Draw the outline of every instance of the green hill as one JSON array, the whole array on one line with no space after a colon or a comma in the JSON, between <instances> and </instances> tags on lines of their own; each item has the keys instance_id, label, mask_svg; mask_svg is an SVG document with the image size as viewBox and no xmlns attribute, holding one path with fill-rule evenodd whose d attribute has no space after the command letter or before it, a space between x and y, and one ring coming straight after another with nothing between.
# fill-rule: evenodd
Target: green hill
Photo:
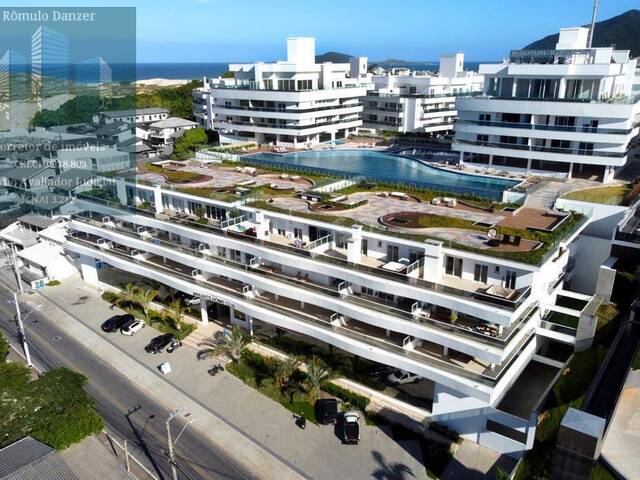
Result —
<instances>
[{"instance_id":1,"label":"green hill","mask_svg":"<svg viewBox=\"0 0 640 480\"><path fill-rule=\"evenodd\" d=\"M315 56L316 63L330 62L335 63L349 63L352 56L343 53L335 52L327 52L320 55Z\"/></svg>"},{"instance_id":2,"label":"green hill","mask_svg":"<svg viewBox=\"0 0 640 480\"><path fill-rule=\"evenodd\" d=\"M593 47L606 47L615 45L615 48L621 50L631 50L631 57L636 57L640 56L640 10L634 9L617 16L596 23L593 42ZM553 34L527 45L524 49L554 49L558 39L559 34Z\"/></svg>"}]
</instances>

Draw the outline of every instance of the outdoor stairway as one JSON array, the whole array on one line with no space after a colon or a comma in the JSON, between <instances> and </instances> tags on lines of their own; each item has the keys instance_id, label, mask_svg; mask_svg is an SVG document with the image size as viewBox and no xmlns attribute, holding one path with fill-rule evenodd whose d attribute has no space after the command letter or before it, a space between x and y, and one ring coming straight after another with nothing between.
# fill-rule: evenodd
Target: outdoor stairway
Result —
<instances>
[{"instance_id":1,"label":"outdoor stairway","mask_svg":"<svg viewBox=\"0 0 640 480\"><path fill-rule=\"evenodd\" d=\"M544 185L527 195L525 206L535 208L547 210L552 209L556 199L568 192L586 187L587 186L593 186L593 183L587 183L586 185L578 180L574 180L570 182L543 181Z\"/></svg>"}]
</instances>

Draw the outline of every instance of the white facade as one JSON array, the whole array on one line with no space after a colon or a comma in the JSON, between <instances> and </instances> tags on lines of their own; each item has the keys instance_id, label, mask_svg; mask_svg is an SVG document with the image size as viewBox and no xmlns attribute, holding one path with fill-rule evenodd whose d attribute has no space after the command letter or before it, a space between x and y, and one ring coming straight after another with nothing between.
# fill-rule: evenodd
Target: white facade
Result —
<instances>
[{"instance_id":1,"label":"white facade","mask_svg":"<svg viewBox=\"0 0 640 480\"><path fill-rule=\"evenodd\" d=\"M373 75L374 88L368 91L364 101L363 126L370 129L403 132L444 133L452 130L457 113L455 106L456 97L481 92L483 85L483 76L473 72L464 71L464 53L440 56L440 66L438 75L427 72L412 72L407 69L395 69L381 75Z\"/></svg>"},{"instance_id":2,"label":"white facade","mask_svg":"<svg viewBox=\"0 0 640 480\"><path fill-rule=\"evenodd\" d=\"M565 177L578 176L586 178L598 178L605 182L612 180L616 171L626 164L629 150L638 134L640 122L640 96L633 89L637 59L631 59L628 52L609 48L586 48L587 29L583 28L562 29L556 50L530 50L512 51L509 59L500 64L480 65L480 71L485 77L484 95L470 98L458 98L456 102L459 118L456 123L453 149L460 152L461 161L516 167L526 169L554 171Z\"/></svg>"},{"instance_id":3,"label":"white facade","mask_svg":"<svg viewBox=\"0 0 640 480\"><path fill-rule=\"evenodd\" d=\"M234 79L223 79L205 80L203 87L194 91L195 111L196 118L205 128L218 130L221 143L252 142L296 147L345 137L355 132L362 124L362 98L365 94L368 77L366 73L366 58L362 57L349 64L336 64L329 62L319 64L315 62L315 39L303 37L287 38L287 60L273 63L232 64L228 67L234 74Z\"/></svg>"},{"instance_id":4,"label":"white facade","mask_svg":"<svg viewBox=\"0 0 640 480\"><path fill-rule=\"evenodd\" d=\"M147 124L167 119L169 115L168 109L153 107L151 108L144 108L131 110L113 111L101 112L97 115L94 115L92 120L96 124L109 124L115 122L122 122L132 124Z\"/></svg>"},{"instance_id":5,"label":"white facade","mask_svg":"<svg viewBox=\"0 0 640 480\"><path fill-rule=\"evenodd\" d=\"M176 138L178 138L187 130L198 128L198 123L188 120L176 117L169 117L167 119L152 123L149 127L148 141L154 146L165 146L174 142Z\"/></svg>"},{"instance_id":6,"label":"white facade","mask_svg":"<svg viewBox=\"0 0 640 480\"><path fill-rule=\"evenodd\" d=\"M577 331L545 323L542 318L562 287L570 257L568 246L583 226L570 235L537 266L487 255L449 248L437 241L419 242L362 230L359 226L349 228L152 187L115 180L112 192L124 206L105 205L82 195L72 203L80 215L70 219L66 250L79 259L86 282L99 283L96 260L125 272L156 280L167 286L201 298L202 320L206 322L215 303L231 310L226 320L251 330L274 326L326 343L363 358L416 373L434 384L432 420L453 425L466 437L481 442L498 434L489 432L496 421L512 431L514 439L503 448L487 440L492 447L515 455L531 446L535 424L527 412L521 418L497 409L499 404L547 339L573 345ZM208 225L174 219L176 214L199 211L205 211ZM148 201L160 215L124 205ZM391 261L406 267L393 273L383 267ZM232 220L227 218L233 208L243 215ZM449 322L452 310L459 315L456 323ZM465 414L471 404L477 413ZM478 271L485 271L484 278L478 278Z\"/></svg>"}]
</instances>

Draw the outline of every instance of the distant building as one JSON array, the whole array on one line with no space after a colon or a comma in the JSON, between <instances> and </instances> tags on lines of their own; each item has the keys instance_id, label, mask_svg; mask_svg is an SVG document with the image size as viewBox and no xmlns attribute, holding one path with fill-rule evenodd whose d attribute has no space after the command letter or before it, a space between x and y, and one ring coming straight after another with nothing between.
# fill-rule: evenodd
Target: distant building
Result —
<instances>
[{"instance_id":1,"label":"distant building","mask_svg":"<svg viewBox=\"0 0 640 480\"><path fill-rule=\"evenodd\" d=\"M18 124L21 104L28 96L28 86L27 65L26 58L22 55L12 50L7 50L4 55L0 58L0 131L9 130Z\"/></svg>"},{"instance_id":2,"label":"distant building","mask_svg":"<svg viewBox=\"0 0 640 480\"><path fill-rule=\"evenodd\" d=\"M69 93L69 42L68 37L46 26L40 26L32 36L31 49L31 85L32 93L37 99L42 100L53 95Z\"/></svg>"},{"instance_id":3,"label":"distant building","mask_svg":"<svg viewBox=\"0 0 640 480\"><path fill-rule=\"evenodd\" d=\"M168 109L152 107L153 108L146 108L126 110L101 112L98 114L93 116L93 122L96 124L109 124L115 122L134 123L137 125L148 124L169 118L169 113Z\"/></svg>"},{"instance_id":4,"label":"distant building","mask_svg":"<svg viewBox=\"0 0 640 480\"><path fill-rule=\"evenodd\" d=\"M109 96L111 93L112 70L105 60L101 57L96 57L82 61L75 66L75 85L76 91L88 94L92 94L102 96Z\"/></svg>"},{"instance_id":5,"label":"distant building","mask_svg":"<svg viewBox=\"0 0 640 480\"><path fill-rule=\"evenodd\" d=\"M198 122L206 128L218 130L221 143L251 142L295 147L343 138L355 133L362 124L362 101L367 89L367 59L361 56L350 63L315 63L315 39L307 37L287 38L287 60L270 63L240 64L229 65L235 78L205 81L203 87L194 91L194 112Z\"/></svg>"},{"instance_id":6,"label":"distant building","mask_svg":"<svg viewBox=\"0 0 640 480\"><path fill-rule=\"evenodd\" d=\"M197 128L199 123L184 119L175 117L171 117L154 123L149 126L149 141L152 146L164 147L175 142L175 140L183 135L185 131Z\"/></svg>"},{"instance_id":7,"label":"distant building","mask_svg":"<svg viewBox=\"0 0 640 480\"><path fill-rule=\"evenodd\" d=\"M443 133L451 131L457 114L455 103L456 97L481 92L483 84L483 76L473 72L464 71L464 54L458 53L450 55L441 55L438 75L428 72L412 72L408 69L394 69L383 74L372 76L374 88L368 91L364 101L363 126L370 129L400 132Z\"/></svg>"}]
</instances>

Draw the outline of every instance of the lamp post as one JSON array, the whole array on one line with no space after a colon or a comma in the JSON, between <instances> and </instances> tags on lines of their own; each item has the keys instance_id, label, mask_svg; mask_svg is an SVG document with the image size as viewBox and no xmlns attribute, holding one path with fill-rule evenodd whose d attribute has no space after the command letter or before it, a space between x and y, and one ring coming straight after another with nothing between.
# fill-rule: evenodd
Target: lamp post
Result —
<instances>
[{"instance_id":1,"label":"lamp post","mask_svg":"<svg viewBox=\"0 0 640 480\"><path fill-rule=\"evenodd\" d=\"M177 417L182 416L188 417L190 415L189 413L185 414L183 408L179 408L171 412L165 423L166 423L168 450L169 461L171 468L173 480L178 480L175 458L174 449L175 445L188 426L197 420L195 418L186 423L175 439L175 440L172 439L170 425L171 420Z\"/></svg>"}]
</instances>

